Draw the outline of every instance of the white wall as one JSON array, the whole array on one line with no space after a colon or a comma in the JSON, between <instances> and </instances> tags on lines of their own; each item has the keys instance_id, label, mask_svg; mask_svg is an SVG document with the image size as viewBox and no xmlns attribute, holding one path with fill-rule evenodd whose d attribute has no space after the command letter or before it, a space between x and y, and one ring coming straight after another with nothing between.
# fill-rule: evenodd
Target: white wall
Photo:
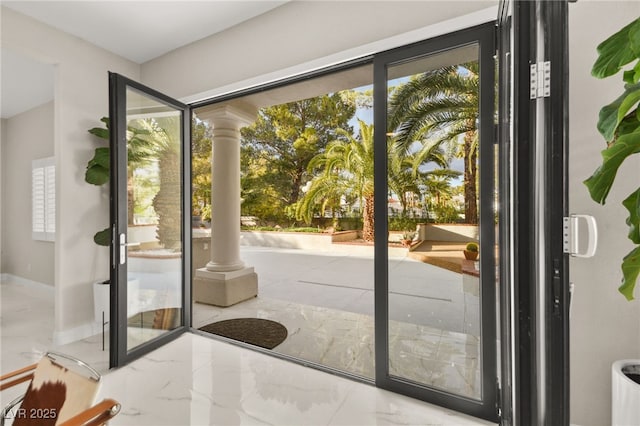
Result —
<instances>
[{"instance_id":1,"label":"white wall","mask_svg":"<svg viewBox=\"0 0 640 426\"><path fill-rule=\"evenodd\" d=\"M3 223L3 216L2 212L4 203L2 194L4 194L4 190L3 183L4 181L2 177L4 168L3 167L3 159L4 157L2 153L3 149L2 148L6 139L6 119L0 119L0 277L4 273L1 260L4 254L3 234L2 230L4 226Z\"/></svg>"},{"instance_id":2,"label":"white wall","mask_svg":"<svg viewBox=\"0 0 640 426\"><path fill-rule=\"evenodd\" d=\"M2 46L45 63L54 64L56 68L54 102L54 148L57 172L57 230L55 270L56 304L54 340L61 341L76 338L86 330L93 317L91 281L108 276L108 249L95 246L92 240L92 234L108 225L109 209L108 196L106 192L84 182L84 170L96 144L94 138L86 130L99 124L99 118L108 114L108 70L115 71L139 80L139 65L3 7L1 21ZM5 163L11 160L4 157Z\"/></svg>"},{"instance_id":3,"label":"white wall","mask_svg":"<svg viewBox=\"0 0 640 426\"><path fill-rule=\"evenodd\" d=\"M31 228L32 207L31 198L31 174L32 160L53 156L54 152L54 112L53 101L45 104L5 120L1 146L2 156L2 200L2 248L2 272L54 286L54 242L32 240Z\"/></svg>"},{"instance_id":4,"label":"white wall","mask_svg":"<svg viewBox=\"0 0 640 426\"><path fill-rule=\"evenodd\" d=\"M265 14L225 31L178 49L142 65L142 78L144 83L173 97L183 98L206 93L223 86L299 65L372 43L390 37L495 6L497 1L297 1L288 3ZM446 25L437 29L442 33L449 32L465 26L463 21ZM375 52L374 45L370 51L355 49L354 53L358 56Z\"/></svg>"},{"instance_id":5,"label":"white wall","mask_svg":"<svg viewBox=\"0 0 640 426\"><path fill-rule=\"evenodd\" d=\"M621 279L620 264L623 256L634 246L626 237L628 230L625 221L627 214L620 203L640 184L640 156L636 155L621 168L604 207L592 201L583 182L601 162L600 151L607 146L596 129L598 110L621 94L621 76L615 76L601 81L590 76L590 70L596 58L596 45L640 15L640 2L602 2L580 1L569 6L570 66L570 141L569 168L570 212L595 215L600 232L598 252L593 259L575 259L571 261L571 281L575 283L571 323L571 422L585 426L610 424L611 364L615 359L640 358L640 287L635 290L636 300L628 303L617 290Z\"/></svg>"}]
</instances>

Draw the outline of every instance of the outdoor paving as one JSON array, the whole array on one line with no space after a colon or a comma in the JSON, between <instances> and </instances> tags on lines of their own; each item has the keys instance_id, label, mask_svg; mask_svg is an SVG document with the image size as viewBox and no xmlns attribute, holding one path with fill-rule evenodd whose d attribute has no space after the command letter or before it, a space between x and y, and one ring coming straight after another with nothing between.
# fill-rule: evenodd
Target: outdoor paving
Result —
<instances>
[{"instance_id":1,"label":"outdoor paving","mask_svg":"<svg viewBox=\"0 0 640 426\"><path fill-rule=\"evenodd\" d=\"M446 269L454 272L461 273L462 269L462 262L465 258L463 252L467 243L455 243L451 242L426 240L421 242L418 246L414 248L409 252L408 256L416 260Z\"/></svg>"},{"instance_id":2,"label":"outdoor paving","mask_svg":"<svg viewBox=\"0 0 640 426\"><path fill-rule=\"evenodd\" d=\"M259 281L259 297L228 308L220 308L194 302L193 323L195 328L228 318L253 317L275 320L287 327L290 336L273 351L370 379L374 378L374 261L372 256L358 256L298 250L242 246L241 256L246 264L255 268ZM397 256L389 259L390 374L476 398L480 396L479 331L478 296L464 290L462 275L406 257Z\"/></svg>"}]
</instances>

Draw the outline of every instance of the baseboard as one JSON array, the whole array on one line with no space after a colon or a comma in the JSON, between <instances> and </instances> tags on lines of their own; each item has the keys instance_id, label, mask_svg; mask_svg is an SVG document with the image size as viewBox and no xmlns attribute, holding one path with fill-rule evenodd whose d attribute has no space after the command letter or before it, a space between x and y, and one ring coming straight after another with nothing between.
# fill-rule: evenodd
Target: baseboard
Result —
<instances>
[{"instance_id":1,"label":"baseboard","mask_svg":"<svg viewBox=\"0 0 640 426\"><path fill-rule=\"evenodd\" d=\"M99 323L89 322L65 331L54 331L52 337L54 346L63 345L87 338L102 333L102 328ZM1 273L0 277L1 283L10 282L28 288L46 292L53 298L55 293L54 286L31 280L8 273ZM106 327L105 331L109 330Z\"/></svg>"},{"instance_id":2,"label":"baseboard","mask_svg":"<svg viewBox=\"0 0 640 426\"><path fill-rule=\"evenodd\" d=\"M90 322L64 331L54 331L53 336L53 345L58 346L63 345L88 338L102 333L102 328L99 323ZM105 332L107 332L109 328L105 328Z\"/></svg>"},{"instance_id":3,"label":"baseboard","mask_svg":"<svg viewBox=\"0 0 640 426\"><path fill-rule=\"evenodd\" d=\"M7 273L1 273L0 278L1 282L4 283L9 281L25 287L32 288L49 292L53 295L54 293L54 286L32 280L27 279L22 277Z\"/></svg>"}]
</instances>

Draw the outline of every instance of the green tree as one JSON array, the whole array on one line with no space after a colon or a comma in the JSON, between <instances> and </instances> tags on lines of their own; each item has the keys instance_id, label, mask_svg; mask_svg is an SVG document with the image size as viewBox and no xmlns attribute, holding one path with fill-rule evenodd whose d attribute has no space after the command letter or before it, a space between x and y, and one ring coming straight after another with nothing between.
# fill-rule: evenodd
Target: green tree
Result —
<instances>
[{"instance_id":1,"label":"green tree","mask_svg":"<svg viewBox=\"0 0 640 426\"><path fill-rule=\"evenodd\" d=\"M421 196L424 189L423 183L432 175L453 174L457 173L447 169L449 164L450 156L439 143L425 142L421 145L420 149L406 148L403 143L399 143L396 139L390 138L388 142L388 188L397 195L402 206L402 214L407 215L408 195L413 194ZM424 166L430 163L434 166L427 170Z\"/></svg>"},{"instance_id":2,"label":"green tree","mask_svg":"<svg viewBox=\"0 0 640 426\"><path fill-rule=\"evenodd\" d=\"M211 171L212 149L212 142L211 127L205 122L194 118L192 125L192 192L192 214L202 214L202 209L211 204Z\"/></svg>"},{"instance_id":3,"label":"green tree","mask_svg":"<svg viewBox=\"0 0 640 426\"><path fill-rule=\"evenodd\" d=\"M392 92L389 102L389 131L395 135L397 141L407 149L416 141L432 140L439 144L452 143L460 147L459 152L464 159L464 177L465 221L471 223L478 223L477 194L477 155L478 149L477 122L479 111L479 79L477 62L472 62L457 66L450 66L436 69L414 76L406 83L399 86Z\"/></svg>"},{"instance_id":4,"label":"green tree","mask_svg":"<svg viewBox=\"0 0 640 426\"><path fill-rule=\"evenodd\" d=\"M438 169L421 176L421 185L425 197L427 209L435 214L435 221L439 223L454 222L458 220L458 212L454 198L459 192L460 187L453 187L451 180L459 176L459 172L447 169Z\"/></svg>"},{"instance_id":5,"label":"green tree","mask_svg":"<svg viewBox=\"0 0 640 426\"><path fill-rule=\"evenodd\" d=\"M363 227L363 240L372 242L374 238L374 186L373 182L374 172L374 152L373 127L358 119L359 127L359 134L355 138L350 132L340 129L339 134L340 138L331 141L324 152L317 155L309 164L310 169L319 169L324 171L312 180L308 190L297 207L296 216L309 222L317 206L324 208L328 200L334 200L344 194L356 195L362 207Z\"/></svg>"},{"instance_id":6,"label":"green tree","mask_svg":"<svg viewBox=\"0 0 640 426\"><path fill-rule=\"evenodd\" d=\"M297 217L309 223L314 213L318 211L323 214L326 208L335 208L342 198L356 198L362 207L363 239L367 241L374 241L374 148L373 125L358 119L359 132L356 137L345 131L341 131L343 137L329 143L325 152L318 154L309 164L309 169L318 169L323 171L314 178L296 210ZM420 165L432 162L441 167L445 167L447 162L441 148L435 145L428 150L421 149L420 153L409 154L392 140L387 147L387 154L389 169L388 181L389 189L400 197L406 212L406 194L411 193L420 194L420 180L432 174L447 173L440 170L420 171Z\"/></svg>"},{"instance_id":7,"label":"green tree","mask_svg":"<svg viewBox=\"0 0 640 426\"><path fill-rule=\"evenodd\" d=\"M273 157L264 151L256 152L252 146L241 146L241 162L242 166L241 175L241 215L256 216L265 221L281 222L286 219L285 214L287 206L285 197L279 189L286 188L289 183L286 179L286 175L271 166Z\"/></svg>"},{"instance_id":8,"label":"green tree","mask_svg":"<svg viewBox=\"0 0 640 426\"><path fill-rule=\"evenodd\" d=\"M261 197L271 200L272 204L285 207L294 204L299 200L302 188L311 177L308 166L311 159L324 150L329 142L340 138L345 139L345 134L350 134L352 130L348 123L355 113L355 97L346 92L338 92L317 97L261 109L257 119L253 125L242 129L242 166L244 182L243 203L243 210L249 213ZM252 184L259 181L259 185Z\"/></svg>"}]
</instances>

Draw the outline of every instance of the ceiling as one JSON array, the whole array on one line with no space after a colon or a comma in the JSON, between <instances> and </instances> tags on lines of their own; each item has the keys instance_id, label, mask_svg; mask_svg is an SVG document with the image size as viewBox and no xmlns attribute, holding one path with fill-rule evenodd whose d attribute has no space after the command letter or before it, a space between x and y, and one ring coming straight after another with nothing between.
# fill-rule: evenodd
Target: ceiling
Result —
<instances>
[{"instance_id":1,"label":"ceiling","mask_svg":"<svg viewBox=\"0 0 640 426\"><path fill-rule=\"evenodd\" d=\"M152 0L138 1L3 1L2 6L11 9L85 40L137 63L141 64L175 49L219 32L276 8L290 0L262 0L156 1ZM38 63L17 53L2 49L1 80L2 91L1 116L7 118L53 99L53 66Z\"/></svg>"}]
</instances>

